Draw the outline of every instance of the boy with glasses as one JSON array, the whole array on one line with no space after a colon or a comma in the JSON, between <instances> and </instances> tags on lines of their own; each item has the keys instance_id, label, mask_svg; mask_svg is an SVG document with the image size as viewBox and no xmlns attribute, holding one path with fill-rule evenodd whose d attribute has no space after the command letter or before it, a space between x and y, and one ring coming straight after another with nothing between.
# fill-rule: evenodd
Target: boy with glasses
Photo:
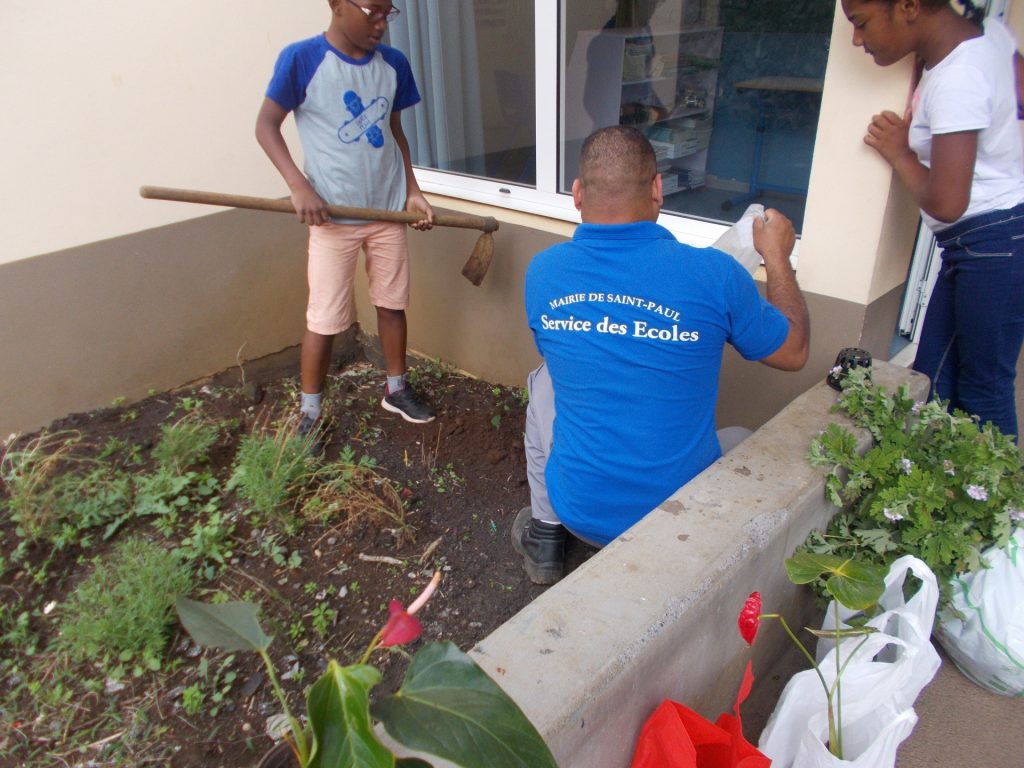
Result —
<instances>
[{"instance_id":1,"label":"boy with glasses","mask_svg":"<svg viewBox=\"0 0 1024 768\"><path fill-rule=\"evenodd\" d=\"M405 368L409 282L406 234L403 224L332 219L325 212L325 204L417 212L423 218L412 226L423 231L432 227L433 211L421 193L412 170L408 144L401 125L400 111L421 101L407 58L399 51L381 43L389 21L400 11L389 3L360 0L329 0L332 21L324 34L290 45L280 54L256 123L256 138L289 187L298 218L310 227L308 272L309 298L300 362L301 396L299 434L318 435L321 431L321 399L334 337L354 324L353 282L360 249L364 250L370 298L376 309L379 335L387 372L382 407L413 423L433 421L434 413L406 381ZM305 157L303 171L295 164L280 129L288 113L293 111Z\"/></svg>"}]
</instances>

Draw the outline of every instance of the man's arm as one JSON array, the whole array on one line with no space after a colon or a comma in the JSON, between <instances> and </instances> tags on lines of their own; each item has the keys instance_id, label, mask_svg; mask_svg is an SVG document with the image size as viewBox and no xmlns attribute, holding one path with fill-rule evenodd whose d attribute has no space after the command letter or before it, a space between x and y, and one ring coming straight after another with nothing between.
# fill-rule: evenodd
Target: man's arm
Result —
<instances>
[{"instance_id":1,"label":"man's arm","mask_svg":"<svg viewBox=\"0 0 1024 768\"><path fill-rule=\"evenodd\" d=\"M421 192L414 174L408 142L401 124L400 112L392 111L390 118L390 128L396 143L402 155L407 183L406 211L418 213L423 215L423 219L411 225L414 229L429 230L433 225L433 210Z\"/></svg>"},{"instance_id":2,"label":"man's arm","mask_svg":"<svg viewBox=\"0 0 1024 768\"><path fill-rule=\"evenodd\" d=\"M287 184L290 190L292 203L300 221L313 227L329 222L329 218L325 210L325 203L317 194L305 176L295 163L281 132L281 126L287 115L287 111L270 98L265 98L257 117L255 131L256 139Z\"/></svg>"},{"instance_id":3,"label":"man's arm","mask_svg":"<svg viewBox=\"0 0 1024 768\"><path fill-rule=\"evenodd\" d=\"M773 368L789 371L799 371L806 363L809 351L810 322L806 304L790 264L789 258L795 243L795 231L790 221L777 210L767 209L763 220L755 219L753 227L754 246L764 261L766 273L766 292L768 302L778 309L789 321L789 331L783 344L772 354L759 361Z\"/></svg>"}]
</instances>

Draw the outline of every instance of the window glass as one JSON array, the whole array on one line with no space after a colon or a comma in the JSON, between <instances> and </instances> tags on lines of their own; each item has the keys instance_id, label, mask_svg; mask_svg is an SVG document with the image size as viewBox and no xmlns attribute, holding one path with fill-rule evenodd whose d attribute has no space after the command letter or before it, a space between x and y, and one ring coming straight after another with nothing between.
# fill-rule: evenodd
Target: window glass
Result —
<instances>
[{"instance_id":1,"label":"window glass","mask_svg":"<svg viewBox=\"0 0 1024 768\"><path fill-rule=\"evenodd\" d=\"M423 100L417 107L402 112L402 124L410 145L412 163L418 167L507 181L529 186L536 184L536 161L534 27L534 0L420 0L399 4L402 12L389 25L389 42L408 56Z\"/></svg>"},{"instance_id":2,"label":"window glass","mask_svg":"<svg viewBox=\"0 0 1024 768\"><path fill-rule=\"evenodd\" d=\"M559 190L567 193L577 173L579 148L584 138L597 128L624 123L641 129L654 144L666 195L664 211L714 221L735 222L752 201L782 210L801 229L834 8L834 4L816 0L563 0L561 139Z\"/></svg>"}]
</instances>

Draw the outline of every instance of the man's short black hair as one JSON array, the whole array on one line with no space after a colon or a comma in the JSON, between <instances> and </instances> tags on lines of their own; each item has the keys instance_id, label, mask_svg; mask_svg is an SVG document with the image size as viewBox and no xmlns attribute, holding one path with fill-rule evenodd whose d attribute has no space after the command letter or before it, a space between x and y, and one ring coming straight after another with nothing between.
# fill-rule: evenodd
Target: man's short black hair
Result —
<instances>
[{"instance_id":1,"label":"man's short black hair","mask_svg":"<svg viewBox=\"0 0 1024 768\"><path fill-rule=\"evenodd\" d=\"M583 186L604 195L616 197L627 197L638 194L646 194L657 171L655 153L648 139L636 129L629 126L611 126L595 131L585 140L581 151L579 176Z\"/></svg>"}]
</instances>

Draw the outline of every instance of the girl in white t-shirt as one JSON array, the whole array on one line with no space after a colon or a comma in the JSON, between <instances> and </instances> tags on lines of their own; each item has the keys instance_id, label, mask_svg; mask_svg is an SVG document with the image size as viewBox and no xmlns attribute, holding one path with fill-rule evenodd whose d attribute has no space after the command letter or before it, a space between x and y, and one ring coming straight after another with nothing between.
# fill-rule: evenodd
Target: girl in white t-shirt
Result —
<instances>
[{"instance_id":1,"label":"girl in white t-shirt","mask_svg":"<svg viewBox=\"0 0 1024 768\"><path fill-rule=\"evenodd\" d=\"M853 43L868 52L880 66L888 66L914 53L921 75L906 116L887 111L873 117L863 141L879 152L906 185L943 250L941 271L931 297L914 368L932 378L934 396L999 427L1005 434L1017 435L1014 384L1016 364L1024 335L1024 153L1018 121L1016 70L1019 61L1014 40L1002 24L991 20L981 24L972 2L964 2L966 16L959 15L946 0L842 0L843 11L854 26Z\"/></svg>"}]
</instances>

